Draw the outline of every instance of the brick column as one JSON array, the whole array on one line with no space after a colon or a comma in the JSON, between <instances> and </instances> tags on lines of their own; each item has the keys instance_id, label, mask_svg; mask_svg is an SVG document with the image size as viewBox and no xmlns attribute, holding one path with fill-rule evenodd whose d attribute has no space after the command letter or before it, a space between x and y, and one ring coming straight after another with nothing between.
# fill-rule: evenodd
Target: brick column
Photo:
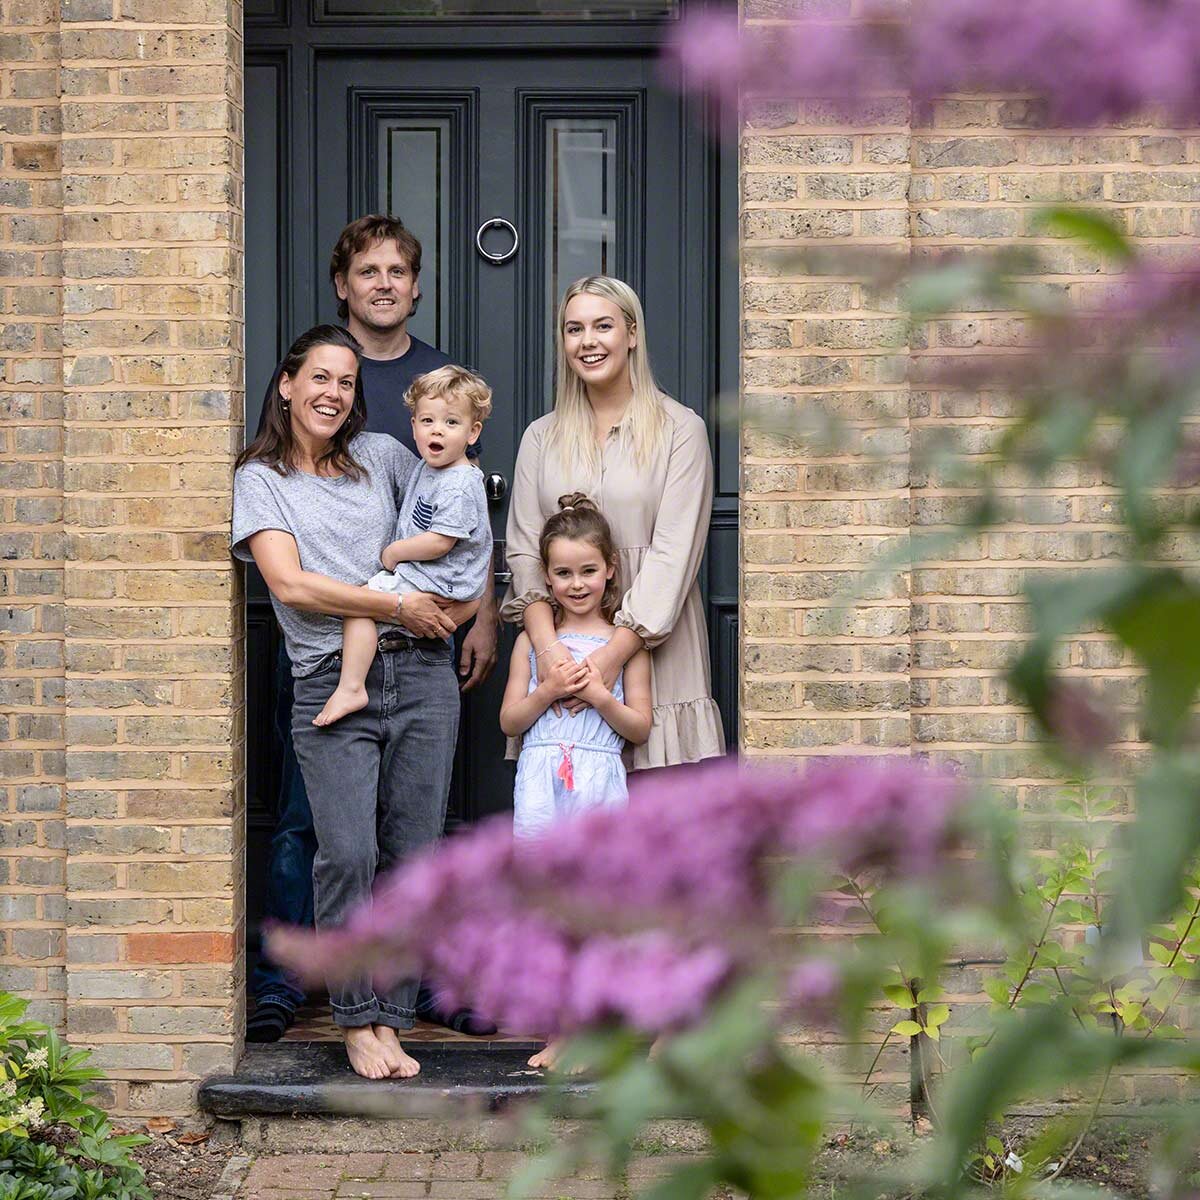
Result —
<instances>
[{"instance_id":1,"label":"brick column","mask_svg":"<svg viewBox=\"0 0 1200 1200\"><path fill-rule=\"evenodd\" d=\"M904 329L893 299L875 296L849 256L878 265L907 254L909 142L905 101L881 101L864 120L851 124L829 106L782 100L750 105L742 148L743 378L747 418L743 483L745 751L752 756L800 758L850 750L856 753L894 752L909 747L909 608L906 572L878 581L857 605L839 614L830 608L835 598L861 588L863 569L909 530L908 394ZM774 26L777 4L747 0L747 25L753 30Z\"/></svg>"},{"instance_id":2,"label":"brick column","mask_svg":"<svg viewBox=\"0 0 1200 1200\"><path fill-rule=\"evenodd\" d=\"M62 0L64 255L65 489L69 563L66 576L68 928L68 1034L91 1045L112 1080L115 1112L188 1112L198 1076L233 1063L242 1029L243 814L242 609L227 548L232 456L240 444L242 415L240 6L232 0Z\"/></svg>"},{"instance_id":3,"label":"brick column","mask_svg":"<svg viewBox=\"0 0 1200 1200\"><path fill-rule=\"evenodd\" d=\"M0 750L0 808L0 986L36 998L30 1014L57 1026L62 1024L64 1004L64 925L62 527L61 254L58 33L57 0L0 0L0 303L0 492L6 529L0 573L0 679L5 749Z\"/></svg>"}]
</instances>

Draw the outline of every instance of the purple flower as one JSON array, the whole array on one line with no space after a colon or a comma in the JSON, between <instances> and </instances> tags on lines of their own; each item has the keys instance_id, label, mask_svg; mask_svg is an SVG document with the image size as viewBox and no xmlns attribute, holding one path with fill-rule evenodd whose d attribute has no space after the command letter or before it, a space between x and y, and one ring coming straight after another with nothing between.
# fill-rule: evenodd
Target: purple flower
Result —
<instances>
[{"instance_id":1,"label":"purple flower","mask_svg":"<svg viewBox=\"0 0 1200 1200\"><path fill-rule=\"evenodd\" d=\"M1200 0L927 0L904 15L879 4L852 23L804 14L791 27L749 28L738 37L734 17L700 13L681 22L667 47L668 57L685 68L685 84L728 98L756 91L857 101L899 90L922 101L966 90L1032 92L1045 99L1049 120L1070 126L1116 121L1158 105L1183 121L1200 113Z\"/></svg>"},{"instance_id":2,"label":"purple flower","mask_svg":"<svg viewBox=\"0 0 1200 1200\"><path fill-rule=\"evenodd\" d=\"M634 779L627 811L596 811L560 824L538 842L514 842L508 822L497 818L403 865L341 929L314 934L296 930L274 930L269 938L273 958L310 979L368 969L389 978L418 970L433 978L450 1003L471 1005L510 1029L546 1035L616 1019L651 1035L693 1023L723 986L772 954L767 935L778 919L773 886L781 858L823 861L831 874L867 866L901 872L927 869L947 844L963 791L959 781L905 760L827 763L802 775L725 763L677 769L646 784Z\"/></svg>"},{"instance_id":3,"label":"purple flower","mask_svg":"<svg viewBox=\"0 0 1200 1200\"><path fill-rule=\"evenodd\" d=\"M842 972L832 960L820 958L810 958L797 965L789 974L785 986L785 1002L790 1009L811 1020L826 1019L831 1016L841 991L842 983Z\"/></svg>"}]
</instances>

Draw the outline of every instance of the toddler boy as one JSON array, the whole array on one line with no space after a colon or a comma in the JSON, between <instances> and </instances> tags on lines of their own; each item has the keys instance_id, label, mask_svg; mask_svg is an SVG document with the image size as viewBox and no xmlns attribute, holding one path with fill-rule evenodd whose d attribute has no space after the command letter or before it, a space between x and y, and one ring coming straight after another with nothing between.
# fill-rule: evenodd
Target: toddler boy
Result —
<instances>
[{"instance_id":1,"label":"toddler boy","mask_svg":"<svg viewBox=\"0 0 1200 1200\"><path fill-rule=\"evenodd\" d=\"M492 535L481 474L467 457L467 450L479 437L492 406L490 388L478 375L456 365L447 365L415 378L404 397L410 411L415 441L422 461L410 479L400 504L395 541L384 548L380 558L385 568L366 583L369 588L402 594L421 590L453 600L472 600L483 594L491 567ZM344 620L342 663L339 684L313 723L323 727L367 705L365 681L377 649L377 630L373 619L351 617Z\"/></svg>"}]
</instances>

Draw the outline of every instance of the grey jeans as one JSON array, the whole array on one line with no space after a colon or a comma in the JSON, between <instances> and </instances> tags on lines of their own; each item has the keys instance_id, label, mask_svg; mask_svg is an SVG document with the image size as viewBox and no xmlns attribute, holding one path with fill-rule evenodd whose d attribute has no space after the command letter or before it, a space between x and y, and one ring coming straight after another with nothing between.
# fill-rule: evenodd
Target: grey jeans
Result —
<instances>
[{"instance_id":1,"label":"grey jeans","mask_svg":"<svg viewBox=\"0 0 1200 1200\"><path fill-rule=\"evenodd\" d=\"M357 906L369 902L376 876L442 836L459 722L460 701L449 646L422 639L378 651L367 678L368 706L322 729L311 723L337 685L341 654L332 655L311 675L296 679L292 729L294 744L312 809L317 845L313 868L315 922L318 929L338 927ZM378 992L366 974L328 982L334 1022L342 1026L384 1025L403 1030L413 1026L417 980L402 981Z\"/></svg>"}]
</instances>

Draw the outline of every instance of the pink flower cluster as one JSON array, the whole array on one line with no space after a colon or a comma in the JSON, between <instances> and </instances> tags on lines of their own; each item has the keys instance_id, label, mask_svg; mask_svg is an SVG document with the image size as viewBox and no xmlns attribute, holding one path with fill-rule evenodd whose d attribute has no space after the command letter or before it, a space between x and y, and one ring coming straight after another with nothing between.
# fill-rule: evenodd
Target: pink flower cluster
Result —
<instances>
[{"instance_id":1,"label":"pink flower cluster","mask_svg":"<svg viewBox=\"0 0 1200 1200\"><path fill-rule=\"evenodd\" d=\"M1200 0L924 0L900 16L880 2L868 16L845 22L798 14L793 24L742 34L733 11L699 10L680 23L668 47L669 57L685 68L685 84L732 99L738 92L840 99L854 102L889 92L901 92L921 101L961 91L1033 92L1047 102L1049 120L1062 125L1089 125L1119 120L1157 105L1184 121L1200 112Z\"/></svg>"},{"instance_id":2,"label":"pink flower cluster","mask_svg":"<svg viewBox=\"0 0 1200 1200\"><path fill-rule=\"evenodd\" d=\"M269 940L273 957L310 979L367 968L380 976L419 971L433 978L451 1003L469 1004L510 1029L547 1035L617 1019L650 1035L696 1022L717 991L767 953L766 939L776 913L773 884L780 859L799 858L820 863L832 874L869 866L904 873L931 868L947 844L965 791L960 781L908 760L829 762L801 775L749 768L730 762L673 771L648 784L634 782L627 811L598 811L562 824L536 842L514 842L508 822L501 818L449 841L404 865L378 890L374 902L337 931L275 930Z\"/></svg>"}]
</instances>

